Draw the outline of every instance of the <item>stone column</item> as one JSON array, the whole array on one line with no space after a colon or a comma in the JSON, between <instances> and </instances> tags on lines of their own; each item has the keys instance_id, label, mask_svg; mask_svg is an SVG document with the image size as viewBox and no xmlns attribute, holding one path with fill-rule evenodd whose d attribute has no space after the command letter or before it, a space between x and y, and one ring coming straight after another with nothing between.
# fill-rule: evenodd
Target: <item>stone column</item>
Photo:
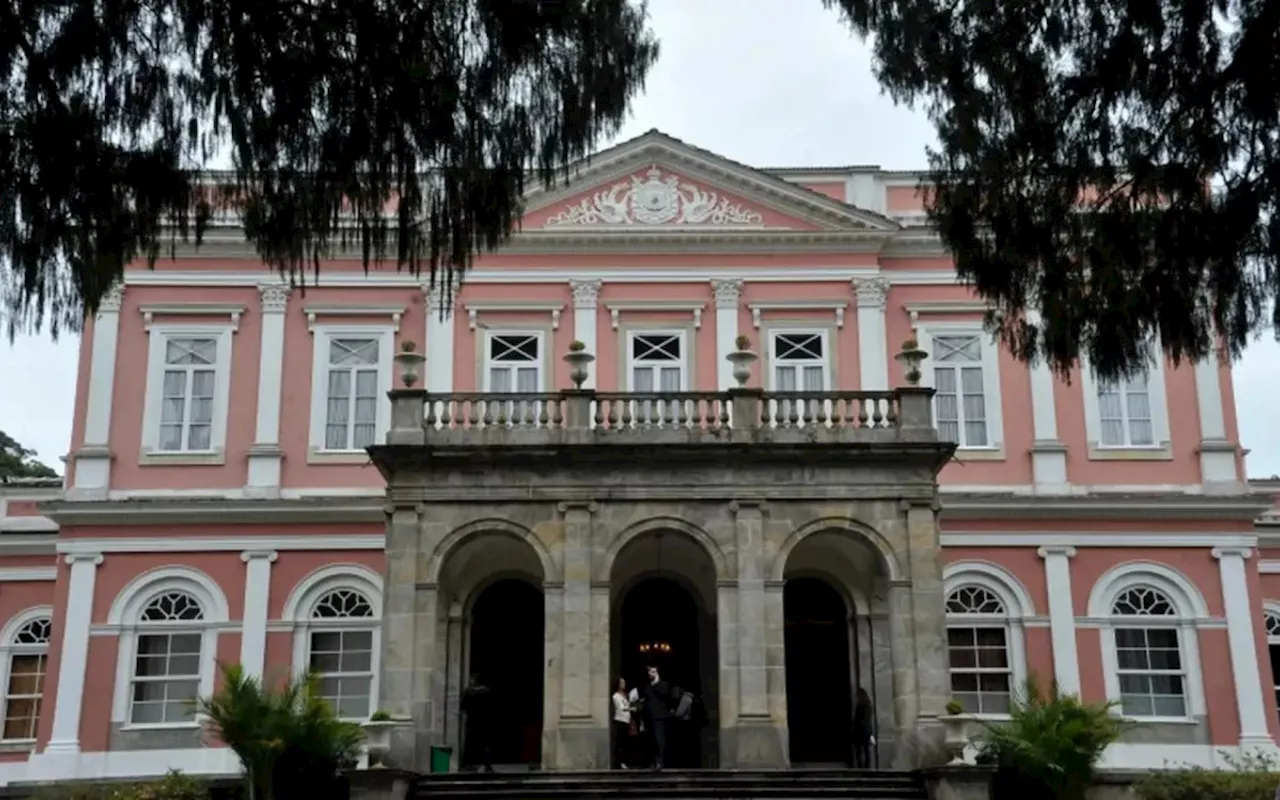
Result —
<instances>
[{"instance_id":1,"label":"stone column","mask_svg":"<svg viewBox=\"0 0 1280 800\"><path fill-rule=\"evenodd\" d=\"M915 731L919 710L919 700L916 694L916 659L912 605L911 581L893 580L888 583L888 622L892 669L893 724L895 745L893 759L888 765L898 770L916 767Z\"/></svg>"},{"instance_id":2,"label":"stone column","mask_svg":"<svg viewBox=\"0 0 1280 800\"><path fill-rule=\"evenodd\" d=\"M560 723L562 716L562 698L564 690L564 629L565 587L563 582L544 580L543 585L544 607L544 699L542 739L542 764L544 768L557 769L568 769L573 767L561 760Z\"/></svg>"},{"instance_id":3,"label":"stone column","mask_svg":"<svg viewBox=\"0 0 1280 800\"><path fill-rule=\"evenodd\" d=\"M769 581L765 584L764 631L766 650L766 678L768 710L780 754L779 766L789 765L789 730L787 712L784 587L786 581Z\"/></svg>"},{"instance_id":4,"label":"stone column","mask_svg":"<svg viewBox=\"0 0 1280 800\"><path fill-rule=\"evenodd\" d=\"M739 306L744 283L741 279L715 279L711 281L715 301L717 383L720 390L732 388L737 384L732 375L732 366L727 359L727 355L736 349L735 344L738 333Z\"/></svg>"},{"instance_id":5,"label":"stone column","mask_svg":"<svg viewBox=\"0 0 1280 800\"><path fill-rule=\"evenodd\" d=\"M882 610L873 607L866 624L870 632L871 672L867 688L873 698L877 744L873 753L875 765L891 765L895 745L897 741L895 717L892 639L888 615ZM881 592L887 592L887 588L882 588Z\"/></svg>"},{"instance_id":6,"label":"stone column","mask_svg":"<svg viewBox=\"0 0 1280 800\"><path fill-rule=\"evenodd\" d=\"M1079 695L1081 691L1075 621L1070 574L1070 560L1075 554L1075 548L1067 546L1047 546L1039 548L1038 553L1045 561L1046 582L1055 679L1059 689L1066 694Z\"/></svg>"},{"instance_id":7,"label":"stone column","mask_svg":"<svg viewBox=\"0 0 1280 800\"><path fill-rule=\"evenodd\" d=\"M937 509L930 504L908 503L905 510L911 586L910 590L916 683L916 710L915 741L918 748L917 767L921 756L942 752L943 730L937 718L945 713L945 705L949 697L949 679L943 585L941 570Z\"/></svg>"},{"instance_id":8,"label":"stone column","mask_svg":"<svg viewBox=\"0 0 1280 800\"><path fill-rule=\"evenodd\" d=\"M271 566L277 559L276 551L246 551L241 554L242 561L246 564L243 620L242 624L240 661L247 675L261 679L264 673L269 609Z\"/></svg>"},{"instance_id":9,"label":"stone column","mask_svg":"<svg viewBox=\"0 0 1280 800\"><path fill-rule=\"evenodd\" d=\"M768 673L768 652L765 580L766 569L763 539L763 521L764 509L760 503L735 501L730 507L735 516L736 542L738 569L737 598L738 688L737 755L735 761L738 767L780 767L786 764L782 732L770 712Z\"/></svg>"},{"instance_id":10,"label":"stone column","mask_svg":"<svg viewBox=\"0 0 1280 800\"><path fill-rule=\"evenodd\" d=\"M881 391L889 389L889 372L887 332L885 311L890 284L888 278L881 276L864 278L855 278L852 283L857 299L857 319L859 342L860 391Z\"/></svg>"},{"instance_id":11,"label":"stone column","mask_svg":"<svg viewBox=\"0 0 1280 800\"><path fill-rule=\"evenodd\" d=\"M1030 367L1030 381L1033 421L1033 440L1031 448L1033 477L1036 493L1063 493L1070 490L1066 467L1066 446L1059 440L1056 415L1056 379L1046 361L1040 360ZM1040 324L1039 312L1028 311L1028 322Z\"/></svg>"},{"instance_id":12,"label":"stone column","mask_svg":"<svg viewBox=\"0 0 1280 800\"><path fill-rule=\"evenodd\" d=\"M261 312L260 361L259 367L254 445L249 449L246 494L258 497L279 497L283 451L280 446L280 420L282 403L283 367L285 344L285 314L291 289L287 284L279 283L260 284Z\"/></svg>"},{"instance_id":13,"label":"stone column","mask_svg":"<svg viewBox=\"0 0 1280 800\"><path fill-rule=\"evenodd\" d=\"M392 504L387 506L386 567L383 596L382 649L378 707L396 717L412 717L412 729L394 732L388 763L407 769L425 769L430 745L439 743L443 724L443 676L436 659L439 641L444 633L439 624L438 591L435 584L420 579L418 548L422 507L412 504Z\"/></svg>"},{"instance_id":14,"label":"stone column","mask_svg":"<svg viewBox=\"0 0 1280 800\"><path fill-rule=\"evenodd\" d=\"M442 737L446 744L452 747L455 762L461 758L463 740L461 710L461 697L467 681L466 670L467 663L466 650L469 644L469 626L461 603L455 601L450 604L447 619L445 696L443 716L443 732Z\"/></svg>"},{"instance_id":15,"label":"stone column","mask_svg":"<svg viewBox=\"0 0 1280 800\"><path fill-rule=\"evenodd\" d=\"M564 580L562 596L562 646L560 707L558 711L559 742L556 748L556 768L607 769L609 765L609 739L608 718L593 691L603 684L592 676L592 632L593 625L591 584L593 515L597 508L596 503L561 503L558 508L563 520L564 532Z\"/></svg>"},{"instance_id":16,"label":"stone column","mask_svg":"<svg viewBox=\"0 0 1280 800\"><path fill-rule=\"evenodd\" d=\"M602 285L601 280L571 280L570 284L573 298L574 318L574 338L584 344L587 352L598 355L597 327L598 315L598 295ZM596 372L593 365L587 365L587 377L583 384L584 389L597 389Z\"/></svg>"},{"instance_id":17,"label":"stone column","mask_svg":"<svg viewBox=\"0 0 1280 800\"><path fill-rule=\"evenodd\" d=\"M426 319L424 352L427 356L424 387L430 394L450 394L454 389L454 379L455 321L452 312L457 296L456 292L450 294L450 300L446 300L445 286L438 282L434 287L425 281L421 288L424 293ZM438 420L444 403L437 403L433 417Z\"/></svg>"},{"instance_id":18,"label":"stone column","mask_svg":"<svg viewBox=\"0 0 1280 800\"><path fill-rule=\"evenodd\" d=\"M74 476L68 499L105 499L109 490L111 454L109 437L112 418L112 404L118 344L120 316L125 288L123 283L117 283L102 297L93 326L82 446L73 453Z\"/></svg>"},{"instance_id":19,"label":"stone column","mask_svg":"<svg viewBox=\"0 0 1280 800\"><path fill-rule=\"evenodd\" d=\"M726 768L735 767L737 760L737 729L739 714L739 691L738 590L736 581L718 581L717 586L717 625L719 684L719 765Z\"/></svg>"},{"instance_id":20,"label":"stone column","mask_svg":"<svg viewBox=\"0 0 1280 800\"><path fill-rule=\"evenodd\" d=\"M1254 625L1259 614L1249 595L1245 561L1252 553L1252 548L1232 547L1213 548L1212 554L1219 562L1232 671L1240 726L1239 743L1241 747L1262 747L1274 752L1276 747L1268 730L1267 715L1273 712L1274 704L1263 696Z\"/></svg>"},{"instance_id":21,"label":"stone column","mask_svg":"<svg viewBox=\"0 0 1280 800\"><path fill-rule=\"evenodd\" d=\"M62 642L51 735L44 752L49 755L62 754L74 755L80 752L79 733L83 700L87 674L87 663L97 567L103 562L102 554L69 554L64 558L69 567L68 591L61 634Z\"/></svg>"},{"instance_id":22,"label":"stone column","mask_svg":"<svg viewBox=\"0 0 1280 800\"><path fill-rule=\"evenodd\" d=\"M1195 364L1195 379L1201 435L1199 453L1203 485L1210 490L1235 492L1240 490L1241 484L1237 471L1237 446L1227 439L1219 362L1217 353Z\"/></svg>"}]
</instances>

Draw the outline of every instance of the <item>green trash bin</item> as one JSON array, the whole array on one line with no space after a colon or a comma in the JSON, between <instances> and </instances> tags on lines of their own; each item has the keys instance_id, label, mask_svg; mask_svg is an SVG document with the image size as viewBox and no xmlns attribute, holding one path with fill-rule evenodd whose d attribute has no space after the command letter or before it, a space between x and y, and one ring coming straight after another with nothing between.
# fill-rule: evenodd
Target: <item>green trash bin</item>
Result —
<instances>
[{"instance_id":1,"label":"green trash bin","mask_svg":"<svg viewBox=\"0 0 1280 800\"><path fill-rule=\"evenodd\" d=\"M450 772L451 765L452 747L443 745L435 745L430 747L430 758L429 769L430 773L446 773Z\"/></svg>"}]
</instances>

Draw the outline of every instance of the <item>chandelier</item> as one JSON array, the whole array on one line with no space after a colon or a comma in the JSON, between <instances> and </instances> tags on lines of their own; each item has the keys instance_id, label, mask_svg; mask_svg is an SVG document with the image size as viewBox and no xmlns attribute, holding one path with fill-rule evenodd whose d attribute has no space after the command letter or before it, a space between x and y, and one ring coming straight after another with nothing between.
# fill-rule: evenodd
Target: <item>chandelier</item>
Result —
<instances>
[{"instance_id":1,"label":"chandelier","mask_svg":"<svg viewBox=\"0 0 1280 800\"><path fill-rule=\"evenodd\" d=\"M643 654L666 654L671 652L671 645L665 641L653 641L639 644L639 652Z\"/></svg>"}]
</instances>

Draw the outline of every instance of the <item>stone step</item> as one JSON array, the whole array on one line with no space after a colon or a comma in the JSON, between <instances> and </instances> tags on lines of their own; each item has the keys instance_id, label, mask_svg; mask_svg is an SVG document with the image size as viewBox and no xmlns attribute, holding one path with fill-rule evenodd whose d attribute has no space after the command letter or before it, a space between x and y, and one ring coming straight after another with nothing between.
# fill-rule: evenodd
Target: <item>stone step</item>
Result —
<instances>
[{"instance_id":1,"label":"stone step","mask_svg":"<svg viewBox=\"0 0 1280 800\"><path fill-rule=\"evenodd\" d=\"M715 797L742 800L771 800L775 798L794 800L825 800L829 798L855 798L859 800L925 800L927 793L919 777L910 772L831 770L746 771L634 771L575 773L562 772L511 774L457 773L423 776L414 784L413 800L563 800L589 800L593 798L661 798L665 800L692 800Z\"/></svg>"}]
</instances>

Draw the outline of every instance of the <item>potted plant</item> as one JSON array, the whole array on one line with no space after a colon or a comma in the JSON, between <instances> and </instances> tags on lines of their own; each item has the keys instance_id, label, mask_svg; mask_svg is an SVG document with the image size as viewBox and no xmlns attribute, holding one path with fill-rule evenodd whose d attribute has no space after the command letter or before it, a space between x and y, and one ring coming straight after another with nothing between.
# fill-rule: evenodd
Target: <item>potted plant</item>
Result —
<instances>
[{"instance_id":1,"label":"potted plant","mask_svg":"<svg viewBox=\"0 0 1280 800\"><path fill-rule=\"evenodd\" d=\"M739 387L746 387L751 374L750 365L758 359L758 355L751 350L751 341L746 335L739 335L735 341L735 350L727 354L726 358L733 366L732 374Z\"/></svg>"},{"instance_id":2,"label":"potted plant","mask_svg":"<svg viewBox=\"0 0 1280 800\"><path fill-rule=\"evenodd\" d=\"M904 365L904 378L909 386L918 386L922 376L920 367L924 359L928 357L927 351L921 349L916 338L912 337L903 342L901 351L894 358Z\"/></svg>"},{"instance_id":3,"label":"potted plant","mask_svg":"<svg viewBox=\"0 0 1280 800\"><path fill-rule=\"evenodd\" d=\"M402 379L406 388L413 388L419 379L422 365L426 357L417 351L416 343L411 340L406 340L401 343L400 351L394 357L394 361L399 365Z\"/></svg>"},{"instance_id":4,"label":"potted plant","mask_svg":"<svg viewBox=\"0 0 1280 800\"><path fill-rule=\"evenodd\" d=\"M944 744L947 753L951 758L949 764L953 765L966 763L964 759L964 751L969 743L968 732L969 719L962 704L953 698L945 704L946 714L939 718L944 727Z\"/></svg>"},{"instance_id":5,"label":"potted plant","mask_svg":"<svg viewBox=\"0 0 1280 800\"><path fill-rule=\"evenodd\" d=\"M595 356L586 351L586 345L577 339L570 343L568 352L563 358L570 367L570 378L573 382L576 389L581 389L588 376L588 365L595 360Z\"/></svg>"},{"instance_id":6,"label":"potted plant","mask_svg":"<svg viewBox=\"0 0 1280 800\"><path fill-rule=\"evenodd\" d=\"M366 735L366 747L369 768L380 768L384 767L383 761L391 748L391 736L394 729L408 723L408 720L396 719L384 710L376 710L363 725Z\"/></svg>"}]
</instances>

